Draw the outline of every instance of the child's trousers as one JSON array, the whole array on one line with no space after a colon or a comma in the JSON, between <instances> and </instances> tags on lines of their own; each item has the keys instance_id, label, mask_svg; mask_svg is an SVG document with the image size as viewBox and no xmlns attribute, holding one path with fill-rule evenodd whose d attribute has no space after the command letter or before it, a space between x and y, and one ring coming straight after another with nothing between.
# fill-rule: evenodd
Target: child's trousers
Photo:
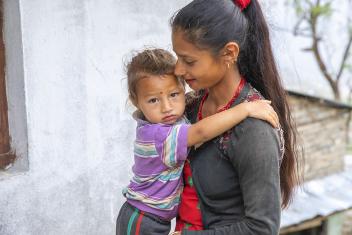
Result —
<instances>
[{"instance_id":1,"label":"child's trousers","mask_svg":"<svg viewBox=\"0 0 352 235\"><path fill-rule=\"evenodd\" d=\"M171 227L171 222L163 220L156 216L143 212L129 204L130 203L125 202L121 208L117 219L116 226L116 235L169 235Z\"/></svg>"}]
</instances>

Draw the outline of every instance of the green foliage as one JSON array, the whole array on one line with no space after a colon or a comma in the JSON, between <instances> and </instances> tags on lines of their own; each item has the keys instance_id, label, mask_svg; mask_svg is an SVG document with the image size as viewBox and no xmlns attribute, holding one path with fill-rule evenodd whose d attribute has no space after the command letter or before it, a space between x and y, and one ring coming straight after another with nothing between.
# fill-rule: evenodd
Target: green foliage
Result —
<instances>
[{"instance_id":1,"label":"green foliage","mask_svg":"<svg viewBox=\"0 0 352 235\"><path fill-rule=\"evenodd\" d=\"M331 16L332 13L331 2L328 2L322 5L313 6L310 10L311 13L313 17L324 16L328 17Z\"/></svg>"},{"instance_id":2,"label":"green foliage","mask_svg":"<svg viewBox=\"0 0 352 235\"><path fill-rule=\"evenodd\" d=\"M309 14L313 16L314 17L323 16L328 17L332 15L333 11L332 7L331 6L332 0L326 1L327 2L317 4L316 1L312 0L287 0L285 5L290 5L294 7L296 12L297 16L301 16Z\"/></svg>"}]
</instances>

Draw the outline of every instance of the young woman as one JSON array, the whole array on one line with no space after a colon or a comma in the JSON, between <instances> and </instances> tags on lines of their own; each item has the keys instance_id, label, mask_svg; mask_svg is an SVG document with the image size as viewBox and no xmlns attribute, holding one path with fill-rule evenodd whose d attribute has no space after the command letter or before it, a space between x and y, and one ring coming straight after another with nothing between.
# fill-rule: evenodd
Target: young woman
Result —
<instances>
[{"instance_id":1,"label":"young woman","mask_svg":"<svg viewBox=\"0 0 352 235\"><path fill-rule=\"evenodd\" d=\"M210 234L214 235L275 234L279 233L281 207L286 207L291 200L293 188L298 183L295 132L292 122L289 108L276 66L271 47L268 28L259 4L257 0L195 0L177 12L171 21L173 48L178 57L175 73L178 77L182 77L195 92L188 96L188 103L186 113L189 120L194 123L246 101L261 99L271 100L273 106L279 117L281 128L276 130L263 121L248 118L227 132L191 150L184 167L185 188L181 196L181 201L175 234Z\"/></svg>"}]
</instances>

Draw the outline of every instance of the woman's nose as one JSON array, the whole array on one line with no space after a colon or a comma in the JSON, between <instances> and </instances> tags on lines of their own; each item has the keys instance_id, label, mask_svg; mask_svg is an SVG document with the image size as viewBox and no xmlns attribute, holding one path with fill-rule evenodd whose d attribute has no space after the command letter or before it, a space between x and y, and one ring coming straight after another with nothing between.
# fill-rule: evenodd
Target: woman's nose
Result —
<instances>
[{"instance_id":1,"label":"woman's nose","mask_svg":"<svg viewBox=\"0 0 352 235\"><path fill-rule=\"evenodd\" d=\"M178 59L175 66L175 68L174 72L176 76L183 76L185 73L185 71L182 65Z\"/></svg>"}]
</instances>

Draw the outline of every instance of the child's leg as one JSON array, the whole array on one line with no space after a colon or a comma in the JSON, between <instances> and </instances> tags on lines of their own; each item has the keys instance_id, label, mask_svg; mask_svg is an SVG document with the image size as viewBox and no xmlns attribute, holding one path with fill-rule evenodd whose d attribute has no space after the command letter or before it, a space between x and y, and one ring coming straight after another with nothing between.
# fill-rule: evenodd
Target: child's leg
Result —
<instances>
[{"instance_id":1,"label":"child's leg","mask_svg":"<svg viewBox=\"0 0 352 235\"><path fill-rule=\"evenodd\" d=\"M148 214L147 215L143 212L132 206L126 202L121 208L117 219L116 228L116 235L168 235L170 231L171 227L171 223L168 221L164 221L155 216Z\"/></svg>"}]
</instances>

